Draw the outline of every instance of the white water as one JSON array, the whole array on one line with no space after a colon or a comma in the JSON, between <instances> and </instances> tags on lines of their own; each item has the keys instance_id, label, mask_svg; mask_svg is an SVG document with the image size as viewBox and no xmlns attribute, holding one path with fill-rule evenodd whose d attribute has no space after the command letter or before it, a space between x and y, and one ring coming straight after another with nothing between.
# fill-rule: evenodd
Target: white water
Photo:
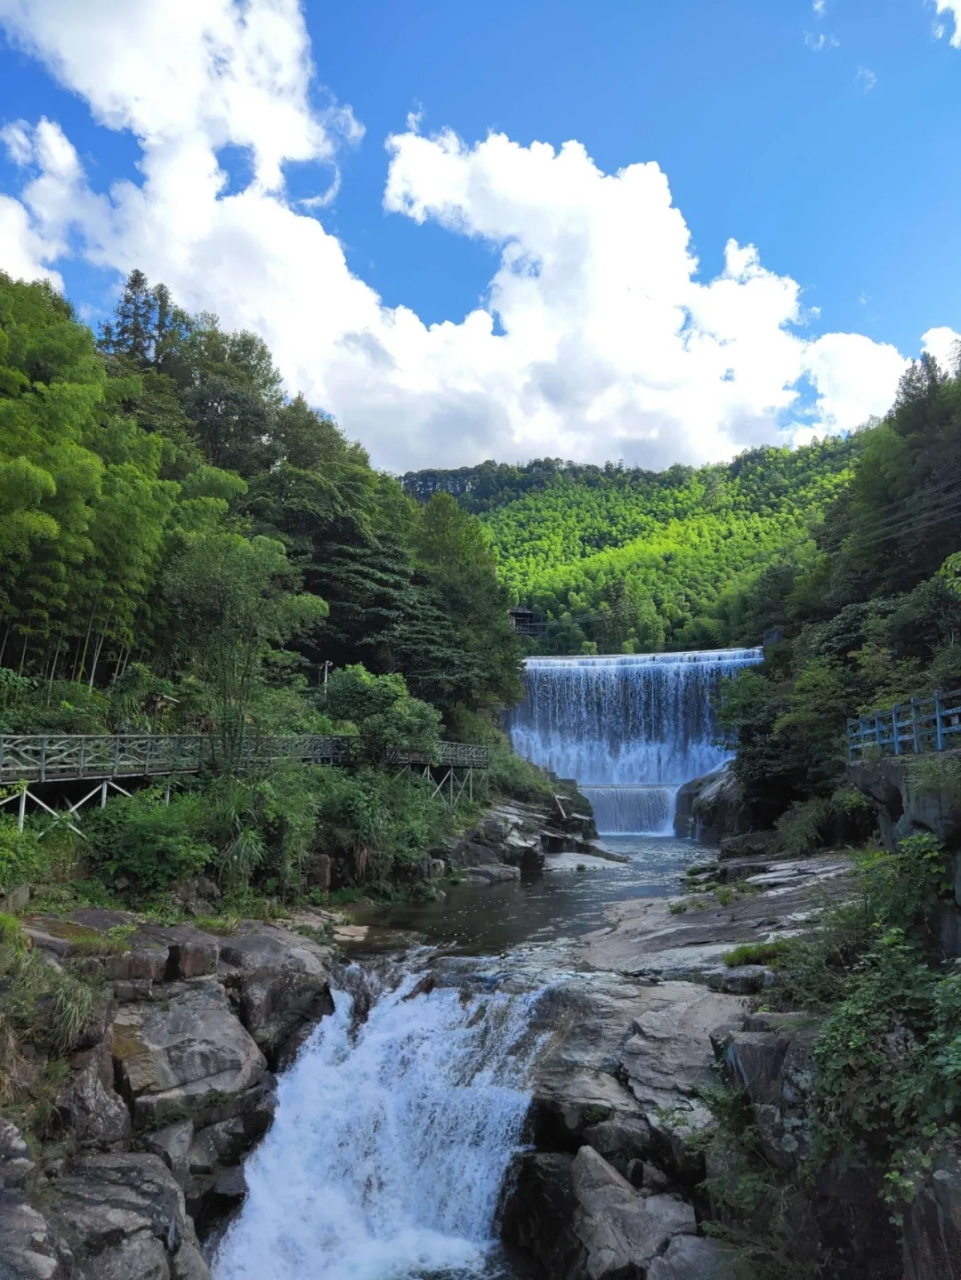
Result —
<instances>
[{"instance_id":1,"label":"white water","mask_svg":"<svg viewBox=\"0 0 961 1280\"><path fill-rule=\"evenodd\" d=\"M677 788L661 786L610 786L602 787L584 786L581 791L591 803L598 831L603 834L668 835L673 834L673 816Z\"/></svg>"},{"instance_id":2,"label":"white water","mask_svg":"<svg viewBox=\"0 0 961 1280\"><path fill-rule=\"evenodd\" d=\"M336 992L334 1015L322 1021L295 1065L282 1079L276 1122L247 1166L248 1198L218 1252L213 1271L217 1280L388 1280L444 1270L478 1271L493 1242L495 1209L506 1167L519 1142L529 1099L523 1087L527 1068L538 1047L528 1032L529 1012L539 993L513 995L497 992L466 997L453 986L409 997L416 981L413 976L375 1002L366 1021L351 1035L349 996Z\"/></svg>"},{"instance_id":3,"label":"white water","mask_svg":"<svg viewBox=\"0 0 961 1280\"><path fill-rule=\"evenodd\" d=\"M602 834L625 833L662 834L669 830L674 806L664 821L661 816L661 799L652 795L651 788L677 790L684 782L720 768L731 756L717 741L711 701L723 680L762 660L761 649L741 649L601 657L527 658L525 665L526 698L510 716L509 731L516 752L565 778L575 779L588 793L602 789L598 826ZM632 801L624 790L614 795L614 787L645 790ZM639 821L649 821L658 825L637 827Z\"/></svg>"}]
</instances>

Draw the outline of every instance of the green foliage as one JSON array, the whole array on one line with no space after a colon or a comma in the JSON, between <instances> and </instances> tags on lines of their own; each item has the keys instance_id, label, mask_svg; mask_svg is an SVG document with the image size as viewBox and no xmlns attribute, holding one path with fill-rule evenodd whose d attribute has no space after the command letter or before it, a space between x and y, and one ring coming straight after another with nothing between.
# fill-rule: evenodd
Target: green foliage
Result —
<instances>
[{"instance_id":1,"label":"green foliage","mask_svg":"<svg viewBox=\"0 0 961 1280\"><path fill-rule=\"evenodd\" d=\"M136 894L148 894L163 890L176 881L202 872L217 857L215 846L201 838L205 818L203 801L199 794L174 795L166 806L155 790L147 790L130 797L115 797L102 809L91 811L84 824L89 846L87 861L111 881L126 880Z\"/></svg>"},{"instance_id":2,"label":"green foliage","mask_svg":"<svg viewBox=\"0 0 961 1280\"><path fill-rule=\"evenodd\" d=\"M729 967L738 967L744 965L775 965L785 952L786 944L783 940L770 943L743 944L734 948L723 957L724 964Z\"/></svg>"},{"instance_id":3,"label":"green foliage","mask_svg":"<svg viewBox=\"0 0 961 1280\"><path fill-rule=\"evenodd\" d=\"M404 678L400 674L374 675L358 663L333 673L319 695L321 707L337 720L356 726L364 759L373 764L383 763L396 753L414 752L428 760L435 759L441 726L440 713L426 702L410 696Z\"/></svg>"},{"instance_id":4,"label":"green foliage","mask_svg":"<svg viewBox=\"0 0 961 1280\"><path fill-rule=\"evenodd\" d=\"M0 943L0 979L5 979L8 985L3 997L3 1021L23 1043L31 1045L39 1052L58 1056L72 1049L92 1019L95 1001L94 990L62 969L47 962L40 952L25 950L21 946Z\"/></svg>"}]
</instances>

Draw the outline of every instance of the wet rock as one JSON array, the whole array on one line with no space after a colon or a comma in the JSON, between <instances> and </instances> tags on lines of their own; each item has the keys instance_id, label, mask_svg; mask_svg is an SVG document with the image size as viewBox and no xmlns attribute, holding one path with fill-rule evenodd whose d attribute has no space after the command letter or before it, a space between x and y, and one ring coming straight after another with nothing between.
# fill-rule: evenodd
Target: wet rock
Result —
<instances>
[{"instance_id":1,"label":"wet rock","mask_svg":"<svg viewBox=\"0 0 961 1280\"><path fill-rule=\"evenodd\" d=\"M80 1147L110 1148L119 1145L129 1137L132 1121L127 1107L113 1088L113 1063L108 1039L94 1049L75 1057L71 1062L74 1071L57 1096L56 1109L60 1126L71 1131Z\"/></svg>"},{"instance_id":2,"label":"wet rock","mask_svg":"<svg viewBox=\"0 0 961 1280\"><path fill-rule=\"evenodd\" d=\"M518 867L501 863L490 863L481 865L472 865L468 868L471 879L485 882L490 884L514 881L521 879L521 871Z\"/></svg>"},{"instance_id":3,"label":"wet rock","mask_svg":"<svg viewBox=\"0 0 961 1280\"><path fill-rule=\"evenodd\" d=\"M681 838L696 838L702 845L717 845L721 839L738 835L750 829L751 821L750 811L744 800L743 790L729 767L724 768L685 783L678 791L675 806L674 832Z\"/></svg>"},{"instance_id":4,"label":"wet rock","mask_svg":"<svg viewBox=\"0 0 961 1280\"><path fill-rule=\"evenodd\" d=\"M564 1154L527 1152L516 1160L508 1181L509 1191L502 1222L502 1234L506 1241L529 1254L540 1265L548 1280L569 1280L580 1253L580 1243L572 1228L575 1206L571 1175L572 1157Z\"/></svg>"},{"instance_id":5,"label":"wet rock","mask_svg":"<svg viewBox=\"0 0 961 1280\"><path fill-rule=\"evenodd\" d=\"M235 1015L221 989L212 981L189 990L165 1004L123 1006L112 1023L114 1060L122 1091L133 1107L135 1123L147 1126L164 1122L165 1117L199 1109L213 1096L237 1095L257 1084L266 1070L265 1058Z\"/></svg>"},{"instance_id":6,"label":"wet rock","mask_svg":"<svg viewBox=\"0 0 961 1280\"><path fill-rule=\"evenodd\" d=\"M678 1236L672 1240L665 1253L651 1262L646 1280L733 1280L736 1275L737 1258L734 1249L716 1240L692 1236Z\"/></svg>"},{"instance_id":7,"label":"wet rock","mask_svg":"<svg viewBox=\"0 0 961 1280\"><path fill-rule=\"evenodd\" d=\"M595 1150L616 1169L630 1180L629 1167L652 1150L652 1138L651 1127L642 1116L632 1117L623 1116L590 1125L583 1130L583 1142Z\"/></svg>"},{"instance_id":8,"label":"wet rock","mask_svg":"<svg viewBox=\"0 0 961 1280\"><path fill-rule=\"evenodd\" d=\"M316 943L280 929L266 927L256 932L224 940L221 949L220 974L237 1004L241 1020L274 1069L288 1064L318 1020L334 1011L325 962L328 952Z\"/></svg>"}]
</instances>

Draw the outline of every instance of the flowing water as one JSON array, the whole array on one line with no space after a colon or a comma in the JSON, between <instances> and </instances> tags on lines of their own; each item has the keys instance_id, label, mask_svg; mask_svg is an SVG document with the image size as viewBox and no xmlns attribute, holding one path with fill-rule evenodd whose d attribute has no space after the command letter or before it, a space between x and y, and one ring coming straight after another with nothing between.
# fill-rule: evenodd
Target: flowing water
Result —
<instances>
[{"instance_id":1,"label":"flowing water","mask_svg":"<svg viewBox=\"0 0 961 1280\"><path fill-rule=\"evenodd\" d=\"M365 970L376 988L365 995L347 969L333 1015L323 1020L280 1085L276 1121L247 1167L248 1198L219 1246L213 1269L216 1280L517 1280L520 1273L496 1243L496 1208L509 1159L523 1145L530 1073L542 1046L532 1032L534 1007L545 991L567 980L578 961L571 940L602 923L605 910L614 900L675 893L681 871L698 855L695 845L673 839L624 834L604 840L625 862L581 865L567 855L552 862L556 869L534 883L454 887L443 902L369 909L361 918L372 927ZM642 833L669 830L678 785L721 764L727 753L715 743L710 700L721 679L759 658L755 650L592 659L530 659L527 666L528 699L512 718L511 735L520 753L586 785L602 831Z\"/></svg>"},{"instance_id":2,"label":"flowing water","mask_svg":"<svg viewBox=\"0 0 961 1280\"><path fill-rule=\"evenodd\" d=\"M719 742L712 705L722 681L762 659L760 648L598 657L528 658L525 664L525 700L511 713L508 729L516 752L565 778L576 780L594 805L600 832L663 834L671 830L676 792L683 783L718 769L732 754Z\"/></svg>"}]
</instances>

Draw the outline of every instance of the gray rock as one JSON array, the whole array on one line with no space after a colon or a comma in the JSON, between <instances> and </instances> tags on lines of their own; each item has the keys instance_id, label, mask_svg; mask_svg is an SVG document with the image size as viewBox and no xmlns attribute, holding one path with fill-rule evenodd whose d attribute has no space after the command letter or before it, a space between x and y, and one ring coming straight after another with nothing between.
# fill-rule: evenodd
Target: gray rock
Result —
<instances>
[{"instance_id":1,"label":"gray rock","mask_svg":"<svg viewBox=\"0 0 961 1280\"><path fill-rule=\"evenodd\" d=\"M520 868L515 866L501 863L491 863L487 864L474 864L469 866L470 878L492 884L519 880L521 876Z\"/></svg>"},{"instance_id":2,"label":"gray rock","mask_svg":"<svg viewBox=\"0 0 961 1280\"><path fill-rule=\"evenodd\" d=\"M166 974L168 980L179 979L188 980L217 973L221 942L216 936L185 926L179 926L156 931L169 947Z\"/></svg>"},{"instance_id":3,"label":"gray rock","mask_svg":"<svg viewBox=\"0 0 961 1280\"><path fill-rule=\"evenodd\" d=\"M733 1280L736 1275L737 1258L734 1250L716 1240L692 1236L677 1236L670 1244L665 1254L652 1262L647 1273L647 1280Z\"/></svg>"},{"instance_id":4,"label":"gray rock","mask_svg":"<svg viewBox=\"0 0 961 1280\"><path fill-rule=\"evenodd\" d=\"M113 1088L113 1068L109 1044L106 1039L97 1048L75 1057L71 1065L76 1069L57 1095L56 1105L59 1123L73 1133L80 1146L108 1148L124 1142L130 1134L131 1122L129 1111Z\"/></svg>"},{"instance_id":5,"label":"gray rock","mask_svg":"<svg viewBox=\"0 0 961 1280\"><path fill-rule=\"evenodd\" d=\"M170 1280L170 1257L178 1252L188 1235L183 1195L168 1169L155 1154L88 1155L58 1182L57 1219L71 1245L82 1280Z\"/></svg>"},{"instance_id":6,"label":"gray rock","mask_svg":"<svg viewBox=\"0 0 961 1280\"><path fill-rule=\"evenodd\" d=\"M186 1183L190 1165L190 1153L194 1135L194 1126L192 1121L183 1121L150 1133L144 1138L144 1145L148 1151L160 1156L171 1172L175 1180L182 1189Z\"/></svg>"},{"instance_id":7,"label":"gray rock","mask_svg":"<svg viewBox=\"0 0 961 1280\"><path fill-rule=\"evenodd\" d=\"M629 1177L628 1167L652 1150L652 1135L650 1126L644 1118L619 1116L615 1119L600 1122L585 1128L583 1132L583 1141L597 1152L624 1176Z\"/></svg>"},{"instance_id":8,"label":"gray rock","mask_svg":"<svg viewBox=\"0 0 961 1280\"><path fill-rule=\"evenodd\" d=\"M771 1163L784 1170L791 1169L804 1159L810 1147L810 1123L807 1101L815 1081L813 1050L820 1024L809 1017L788 1021L776 1016L748 1019L749 1026L761 1028L728 1033L723 1042L724 1065L728 1075L750 1098L761 1150Z\"/></svg>"},{"instance_id":9,"label":"gray rock","mask_svg":"<svg viewBox=\"0 0 961 1280\"><path fill-rule=\"evenodd\" d=\"M136 1124L156 1124L184 1110L196 1111L210 1101L210 1095L237 1095L258 1083L267 1068L264 1057L233 1012L222 990L212 981L186 991L168 1004L122 1006L112 1024L114 1059L124 1095L132 1101Z\"/></svg>"},{"instance_id":10,"label":"gray rock","mask_svg":"<svg viewBox=\"0 0 961 1280\"><path fill-rule=\"evenodd\" d=\"M7 1119L0 1117L0 1191L13 1188L21 1188L24 1184L36 1171L37 1167L31 1156L29 1149L18 1129Z\"/></svg>"},{"instance_id":11,"label":"gray rock","mask_svg":"<svg viewBox=\"0 0 961 1280\"><path fill-rule=\"evenodd\" d=\"M20 1192L4 1189L0 1194L0 1279L5 1280L74 1280L73 1256L68 1246L43 1215L27 1202Z\"/></svg>"},{"instance_id":12,"label":"gray rock","mask_svg":"<svg viewBox=\"0 0 961 1280\"><path fill-rule=\"evenodd\" d=\"M696 1232L695 1212L690 1205L663 1195L642 1196L591 1148L581 1147L570 1169L575 1206L573 1230L582 1247L573 1276L589 1280L643 1274L654 1258L663 1253L675 1235Z\"/></svg>"},{"instance_id":13,"label":"gray rock","mask_svg":"<svg viewBox=\"0 0 961 1280\"><path fill-rule=\"evenodd\" d=\"M131 935L125 940L126 950L119 954L106 954L104 961L107 977L113 980L163 982L167 974L169 947L165 941L152 934L139 932Z\"/></svg>"},{"instance_id":14,"label":"gray rock","mask_svg":"<svg viewBox=\"0 0 961 1280\"><path fill-rule=\"evenodd\" d=\"M267 926L253 933L224 940L221 949L220 974L236 999L242 1022L274 1068L288 1064L318 1020L334 1011L326 965L327 950L299 935Z\"/></svg>"},{"instance_id":15,"label":"gray rock","mask_svg":"<svg viewBox=\"0 0 961 1280\"><path fill-rule=\"evenodd\" d=\"M185 1243L173 1258L171 1264L171 1280L210 1280L211 1274L208 1265L198 1247L193 1244Z\"/></svg>"},{"instance_id":16,"label":"gray rock","mask_svg":"<svg viewBox=\"0 0 961 1280\"><path fill-rule=\"evenodd\" d=\"M766 987L773 985L775 975L772 969L758 965L724 966L708 972L705 976L707 985L710 989L738 995L749 995L758 993Z\"/></svg>"},{"instance_id":17,"label":"gray rock","mask_svg":"<svg viewBox=\"0 0 961 1280\"><path fill-rule=\"evenodd\" d=\"M527 1152L516 1160L508 1179L510 1190L506 1201L502 1227L504 1239L515 1247L523 1250L536 1260L549 1280L567 1280L572 1275L581 1250L580 1242L573 1231L574 1201L571 1177L572 1157L566 1154Z\"/></svg>"}]
</instances>

